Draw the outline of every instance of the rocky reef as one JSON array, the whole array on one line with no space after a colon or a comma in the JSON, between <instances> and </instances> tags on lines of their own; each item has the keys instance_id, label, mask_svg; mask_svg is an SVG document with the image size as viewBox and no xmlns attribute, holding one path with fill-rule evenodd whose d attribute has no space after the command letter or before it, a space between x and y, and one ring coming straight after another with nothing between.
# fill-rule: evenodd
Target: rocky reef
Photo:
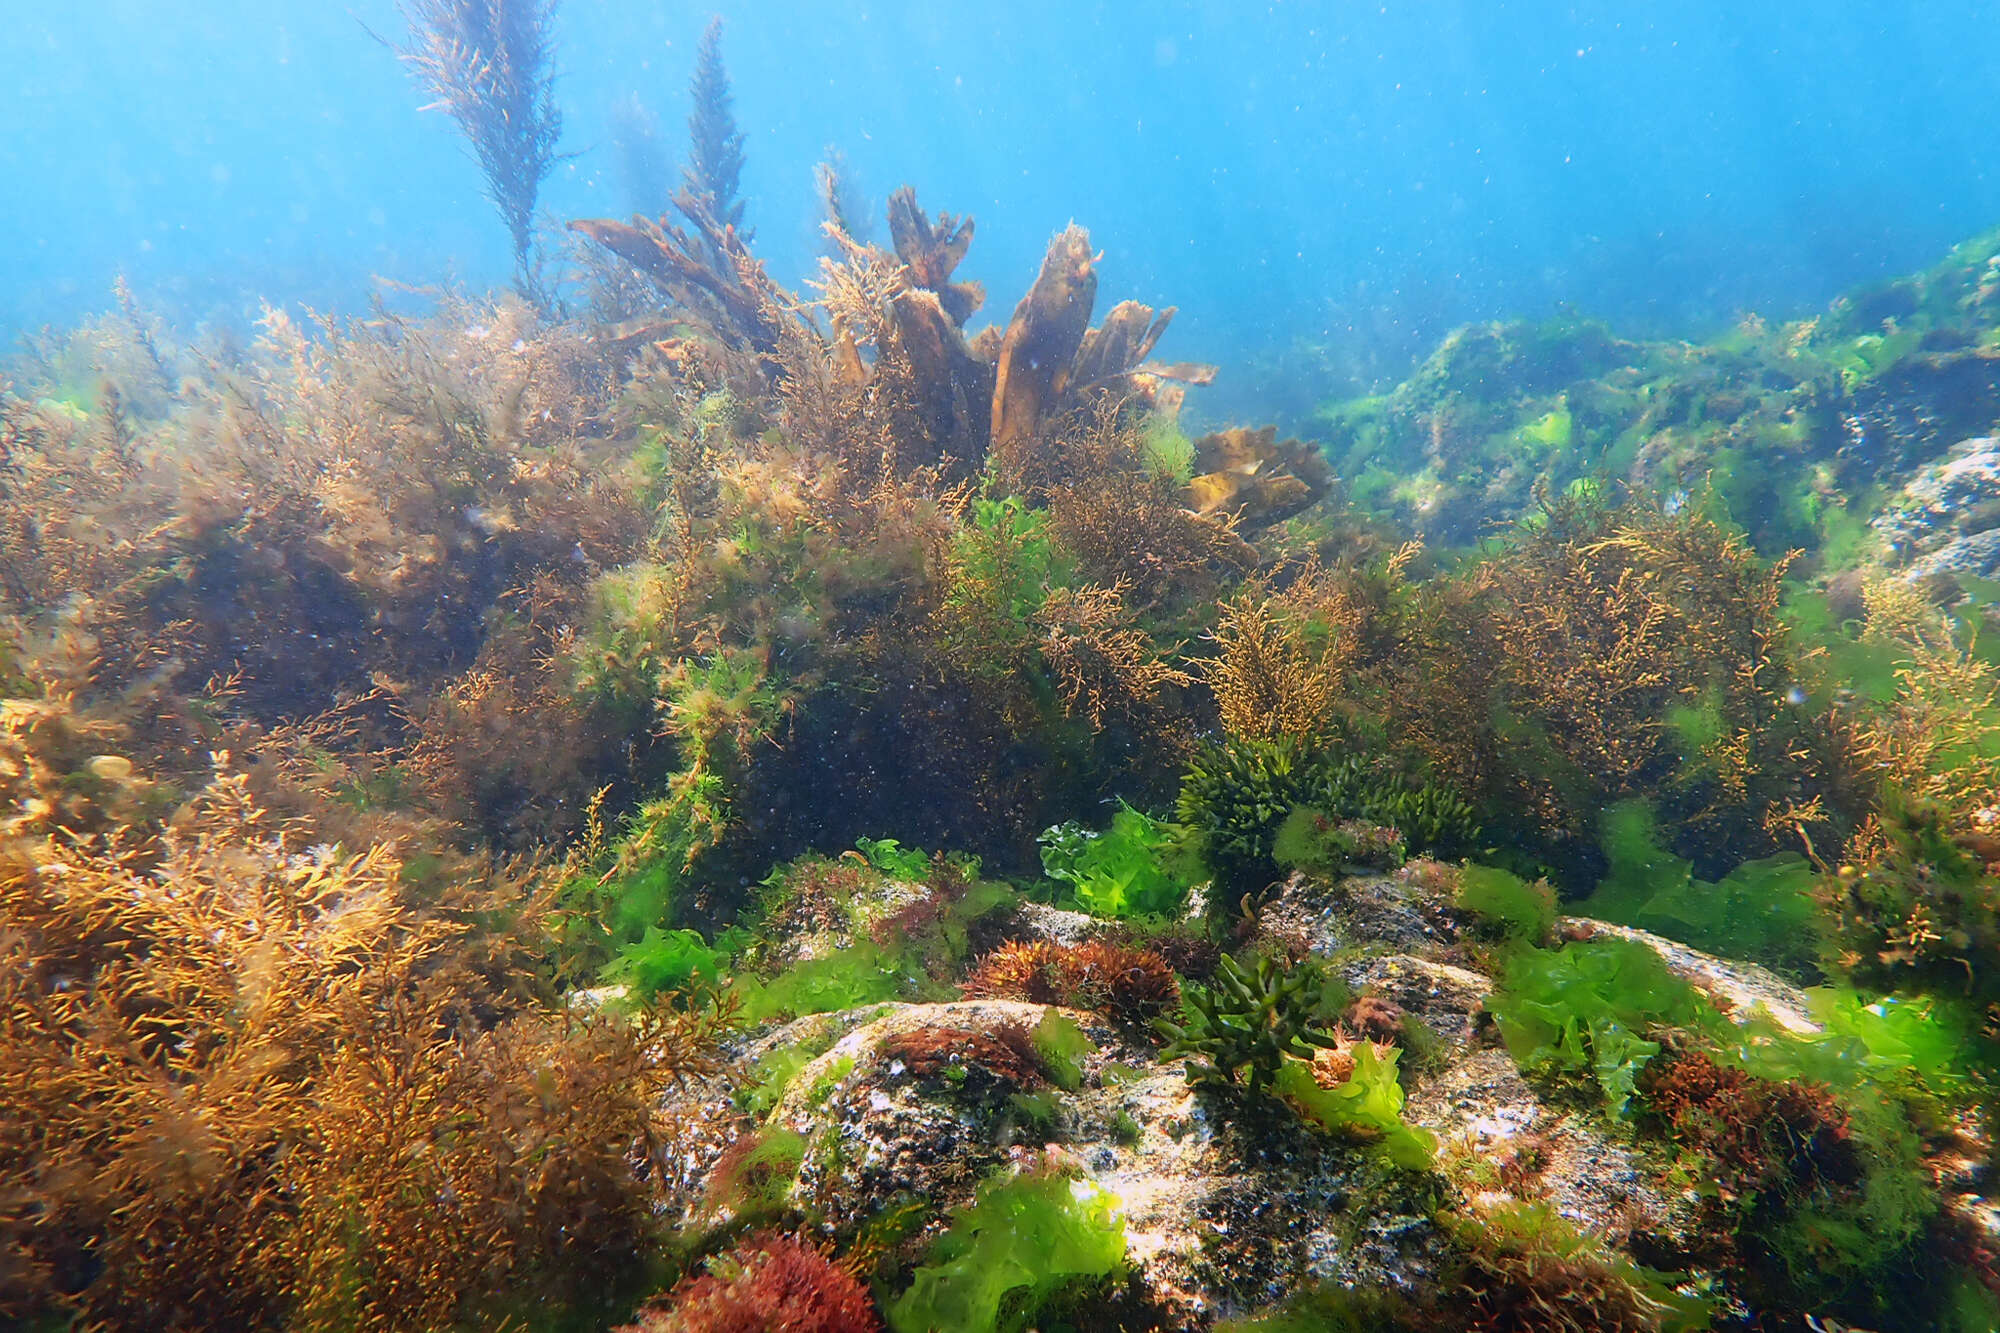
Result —
<instances>
[{"instance_id":1,"label":"rocky reef","mask_svg":"<svg viewBox=\"0 0 2000 1333\"><path fill-rule=\"evenodd\" d=\"M1984 646L1999 496L1996 242L1782 327L1750 320L1708 344L1634 342L1590 323L1465 328L1386 395L1327 406L1310 427L1187 425L1215 366L1157 359L1175 312L1097 296L1119 280L1077 225L1057 233L1005 319L979 324L987 293L959 276L976 227L898 190L872 243L827 167L829 255L809 289L781 285L755 253L718 29L696 77L695 160L668 216L571 221L572 279L547 276L508 196L522 295L438 294L424 313L308 322L268 309L253 340L182 335L122 286L102 319L34 340L0 385L0 1319L24 1328L1259 1329L1982 1330L2000 1323L2000 1227L1989 1201L2000 1008L2000 669ZM550 107L517 154L542 163L559 123Z\"/></svg>"}]
</instances>

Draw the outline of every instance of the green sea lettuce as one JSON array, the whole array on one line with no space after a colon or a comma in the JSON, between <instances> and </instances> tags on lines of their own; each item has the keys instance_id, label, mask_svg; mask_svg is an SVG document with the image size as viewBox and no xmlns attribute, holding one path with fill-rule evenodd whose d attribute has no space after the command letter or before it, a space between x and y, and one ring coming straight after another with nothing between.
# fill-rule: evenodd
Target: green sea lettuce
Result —
<instances>
[{"instance_id":1,"label":"green sea lettuce","mask_svg":"<svg viewBox=\"0 0 2000 1333\"><path fill-rule=\"evenodd\" d=\"M1090 1181L1040 1173L1006 1177L984 1186L970 1206L955 1211L951 1227L936 1242L927 1265L917 1268L910 1288L887 1307L889 1326L898 1333L982 1333L986 1330L1016 1330L1027 1326L1040 1304L1072 1280L1108 1277L1124 1266L1126 1236L1115 1196Z\"/></svg>"},{"instance_id":2,"label":"green sea lettuce","mask_svg":"<svg viewBox=\"0 0 2000 1333\"><path fill-rule=\"evenodd\" d=\"M931 859L928 853L920 849L903 847L895 838L873 839L864 836L856 839L856 848L874 868L893 878L921 883L927 880L931 872Z\"/></svg>"},{"instance_id":3,"label":"green sea lettuce","mask_svg":"<svg viewBox=\"0 0 2000 1333\"><path fill-rule=\"evenodd\" d=\"M1813 894L1815 871L1797 854L1782 854L1742 863L1716 883L1695 878L1691 863L1661 847L1653 813L1644 801L1626 801L1609 808L1602 822L1602 844L1609 866L1595 893L1578 907L1580 914L1652 931L1719 956L1757 962L1796 977L1815 977L1819 913Z\"/></svg>"},{"instance_id":4,"label":"green sea lettuce","mask_svg":"<svg viewBox=\"0 0 2000 1333\"><path fill-rule=\"evenodd\" d=\"M1642 1034L1659 1026L1710 1033L1727 1022L1689 983L1673 974L1655 951L1643 944L1621 939L1599 939L1550 950L1517 945L1503 957L1497 984L1487 1003L1510 1053L1523 1068L1558 1067L1591 1074L1614 1113L1623 1114L1633 1094L1640 1071L1662 1046Z\"/></svg>"},{"instance_id":5,"label":"green sea lettuce","mask_svg":"<svg viewBox=\"0 0 2000 1333\"><path fill-rule=\"evenodd\" d=\"M1094 832L1073 821L1049 828L1040 838L1043 869L1050 878L1069 884L1077 907L1095 916L1118 918L1139 915L1171 915L1179 912L1191 884L1175 862L1179 830L1122 802L1108 829Z\"/></svg>"},{"instance_id":6,"label":"green sea lettuce","mask_svg":"<svg viewBox=\"0 0 2000 1333\"><path fill-rule=\"evenodd\" d=\"M1355 1068L1344 1083L1325 1089L1314 1079L1310 1063L1296 1058L1286 1060L1273 1082L1273 1090L1293 1102L1306 1116L1328 1130L1360 1130L1380 1138L1384 1151L1396 1165L1415 1170L1428 1169L1435 1160L1436 1138L1428 1131L1409 1125L1401 1115L1405 1097L1396 1073L1401 1052L1393 1047L1382 1053L1372 1042L1360 1041L1351 1050Z\"/></svg>"},{"instance_id":7,"label":"green sea lettuce","mask_svg":"<svg viewBox=\"0 0 2000 1333\"><path fill-rule=\"evenodd\" d=\"M736 947L746 939L745 932L732 928L711 947L699 932L691 929L666 930L648 925L640 941L626 945L603 971L604 981L628 986L636 997L644 1001L663 993L675 993L718 981Z\"/></svg>"},{"instance_id":8,"label":"green sea lettuce","mask_svg":"<svg viewBox=\"0 0 2000 1333\"><path fill-rule=\"evenodd\" d=\"M1048 1007L1031 1034L1031 1040L1044 1074L1057 1086L1068 1091L1076 1091L1082 1084L1082 1060L1095 1049L1095 1045L1076 1023L1065 1017L1055 1007Z\"/></svg>"}]
</instances>

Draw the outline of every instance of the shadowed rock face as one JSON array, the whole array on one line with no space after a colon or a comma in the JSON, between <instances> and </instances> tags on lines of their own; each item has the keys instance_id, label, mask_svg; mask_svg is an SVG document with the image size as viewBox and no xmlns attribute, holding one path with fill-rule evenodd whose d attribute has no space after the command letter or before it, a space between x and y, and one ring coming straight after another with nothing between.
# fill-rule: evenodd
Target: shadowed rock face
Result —
<instances>
[{"instance_id":1,"label":"shadowed rock face","mask_svg":"<svg viewBox=\"0 0 2000 1333\"><path fill-rule=\"evenodd\" d=\"M2000 439L1980 436L1957 443L1943 460L1918 469L1905 483L1900 494L1874 525L1895 557L1908 561L1907 576L1918 579L1947 574L1967 574L1988 579L2000 570Z\"/></svg>"}]
</instances>

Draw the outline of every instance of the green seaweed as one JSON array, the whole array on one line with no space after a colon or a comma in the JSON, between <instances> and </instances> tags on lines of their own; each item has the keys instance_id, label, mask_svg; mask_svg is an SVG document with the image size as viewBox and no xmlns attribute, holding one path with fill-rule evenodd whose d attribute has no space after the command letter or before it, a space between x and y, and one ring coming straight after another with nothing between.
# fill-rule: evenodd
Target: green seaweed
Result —
<instances>
[{"instance_id":1,"label":"green seaweed","mask_svg":"<svg viewBox=\"0 0 2000 1333\"><path fill-rule=\"evenodd\" d=\"M747 939L746 931L731 929L710 946L699 932L689 929L664 930L649 925L640 941L625 946L601 973L605 982L627 985L636 999L648 1001L663 993L677 993L717 982L732 955Z\"/></svg>"},{"instance_id":2,"label":"green seaweed","mask_svg":"<svg viewBox=\"0 0 2000 1333\"><path fill-rule=\"evenodd\" d=\"M852 1073L856 1066L855 1057L843 1055L831 1062L805 1090L804 1099L808 1106L816 1108L824 1105L836 1087Z\"/></svg>"},{"instance_id":3,"label":"green seaweed","mask_svg":"<svg viewBox=\"0 0 2000 1333\"><path fill-rule=\"evenodd\" d=\"M1179 830L1171 824L1155 820L1121 801L1109 827L1095 833L1074 822L1053 826L1041 835L1041 858L1045 875L1068 884L1077 907L1095 916L1117 918L1139 915L1173 915L1180 911L1191 885L1178 863Z\"/></svg>"},{"instance_id":4,"label":"green seaweed","mask_svg":"<svg viewBox=\"0 0 2000 1333\"><path fill-rule=\"evenodd\" d=\"M648 929L674 925L684 912L696 862L715 840L729 819L726 786L717 776L697 774L675 784L668 794L645 803L628 818L625 832L610 854L610 868L600 875L585 875L572 882L566 894L573 947L603 959L622 945L641 941Z\"/></svg>"},{"instance_id":5,"label":"green seaweed","mask_svg":"<svg viewBox=\"0 0 2000 1333\"><path fill-rule=\"evenodd\" d=\"M1340 821L1322 811L1302 806L1294 809L1279 825L1272 838L1272 859L1279 867L1304 869L1323 875L1336 875L1352 863L1389 868L1402 864L1406 853L1405 843L1393 828L1354 821Z\"/></svg>"},{"instance_id":6,"label":"green seaweed","mask_svg":"<svg viewBox=\"0 0 2000 1333\"><path fill-rule=\"evenodd\" d=\"M1296 742L1283 739L1273 742L1234 741L1202 751L1185 774L1177 805L1177 818L1197 838L1201 857L1214 876L1208 899L1208 916L1216 922L1234 918L1243 899L1261 893L1277 873L1271 850L1277 826L1296 807L1310 803L1314 790L1311 756Z\"/></svg>"},{"instance_id":7,"label":"green seaweed","mask_svg":"<svg viewBox=\"0 0 2000 1333\"><path fill-rule=\"evenodd\" d=\"M1435 1161L1436 1139L1429 1131L1409 1125L1401 1115L1405 1097L1396 1072L1401 1051L1391 1046L1384 1054L1371 1042L1363 1041L1352 1046L1353 1070L1346 1081L1333 1088L1321 1088L1306 1060L1287 1060L1273 1081L1273 1090L1295 1104L1308 1118L1324 1128L1336 1131L1358 1131L1380 1140L1382 1148L1395 1165L1416 1171L1430 1168Z\"/></svg>"},{"instance_id":8,"label":"green seaweed","mask_svg":"<svg viewBox=\"0 0 2000 1333\"><path fill-rule=\"evenodd\" d=\"M927 882L932 870L932 857L921 849L905 848L894 838L876 839L861 837L856 839L856 848L874 868L895 879L920 883Z\"/></svg>"},{"instance_id":9,"label":"green seaweed","mask_svg":"<svg viewBox=\"0 0 2000 1333\"><path fill-rule=\"evenodd\" d=\"M839 1033L838 1027L828 1026L820 1035L800 1041L789 1041L770 1050L755 1060L749 1068L749 1079L737 1088L736 1104L760 1121L776 1106L799 1073L832 1046Z\"/></svg>"},{"instance_id":10,"label":"green seaweed","mask_svg":"<svg viewBox=\"0 0 2000 1333\"><path fill-rule=\"evenodd\" d=\"M1046 1138L1054 1136L1060 1125L1062 1103L1059 1095L1051 1090L1046 1089L1039 1091L1017 1091L1009 1095L1007 1104L1016 1119L1018 1126Z\"/></svg>"},{"instance_id":11,"label":"green seaweed","mask_svg":"<svg viewBox=\"0 0 2000 1333\"><path fill-rule=\"evenodd\" d=\"M1050 531L1050 513L1013 496L997 499L982 496L973 500L968 523L954 535L949 556L955 575L946 593L946 620L957 626L964 646L974 651L975 669L998 672L1008 669L1009 651L1032 643L1039 633L1033 618L1054 590L1068 585L1074 575L1073 560L1057 545Z\"/></svg>"},{"instance_id":12,"label":"green seaweed","mask_svg":"<svg viewBox=\"0 0 2000 1333\"><path fill-rule=\"evenodd\" d=\"M898 1333L979 1333L1026 1328L1042 1304L1071 1282L1108 1277L1123 1269L1126 1255L1125 1231L1115 1197L1091 1182L1053 1173L1033 1173L1004 1177L984 1185L970 1206L955 1210L950 1228L935 1242L927 1264L917 1269L908 1290L887 1306L888 1325Z\"/></svg>"},{"instance_id":13,"label":"green seaweed","mask_svg":"<svg viewBox=\"0 0 2000 1333\"><path fill-rule=\"evenodd\" d=\"M1223 745L1205 747L1184 774L1176 814L1215 880L1208 900L1211 920L1232 920L1244 899L1262 892L1280 872L1275 853L1279 831L1296 810L1304 808L1332 821L1354 820L1396 830L1410 854L1452 855L1469 847L1478 835L1470 805L1449 790L1431 783L1414 783L1399 774L1379 770L1366 758L1308 746L1288 737L1268 741L1233 738Z\"/></svg>"},{"instance_id":14,"label":"green seaweed","mask_svg":"<svg viewBox=\"0 0 2000 1333\"><path fill-rule=\"evenodd\" d=\"M738 1221L753 1224L774 1219L786 1212L792 1187L804 1161L807 1144L803 1136L787 1128L772 1126L753 1131L748 1140L735 1145L719 1166L710 1186L710 1202L729 1209Z\"/></svg>"},{"instance_id":15,"label":"green seaweed","mask_svg":"<svg viewBox=\"0 0 2000 1333\"><path fill-rule=\"evenodd\" d=\"M1549 1324L1551 1328L1586 1328L1596 1326L1589 1303L1598 1302L1609 1310L1633 1309L1648 1312L1645 1326L1663 1333L1692 1333L1710 1328L1715 1313L1709 1301L1677 1291L1673 1275L1642 1267L1609 1247L1601 1237L1579 1229L1550 1202L1516 1200L1472 1214L1454 1214L1447 1220L1450 1232L1486 1277L1468 1282L1468 1294L1479 1300L1490 1290L1504 1305L1509 1283L1535 1283L1544 1275L1559 1284L1567 1278L1574 1280L1565 1323Z\"/></svg>"},{"instance_id":16,"label":"green seaweed","mask_svg":"<svg viewBox=\"0 0 2000 1333\"><path fill-rule=\"evenodd\" d=\"M1459 909L1470 913L1500 938L1536 945L1547 943L1557 917L1557 900L1554 890L1545 880L1527 881L1505 870L1469 863L1460 872L1455 902Z\"/></svg>"},{"instance_id":17,"label":"green seaweed","mask_svg":"<svg viewBox=\"0 0 2000 1333\"><path fill-rule=\"evenodd\" d=\"M1817 1034L1784 1027L1762 1014L1752 1016L1722 1051L1723 1057L1760 1077L1775 1080L1800 1079L1823 1085L1847 1099L1902 1092L1950 1100L1972 1090L1965 1061L1975 1039L1971 1017L1936 997L1867 996L1843 987L1817 987L1806 992L1812 1018L1821 1026Z\"/></svg>"},{"instance_id":18,"label":"green seaweed","mask_svg":"<svg viewBox=\"0 0 2000 1333\"><path fill-rule=\"evenodd\" d=\"M1566 405L1560 405L1533 421L1516 428L1513 437L1523 453L1541 455L1568 449L1572 443L1574 434L1574 419Z\"/></svg>"},{"instance_id":19,"label":"green seaweed","mask_svg":"<svg viewBox=\"0 0 2000 1333\"><path fill-rule=\"evenodd\" d=\"M1897 670L1910 664L1910 649L1890 639L1859 637L1852 622L1836 623L1831 603L1823 595L1795 585L1788 589L1783 614L1791 632L1805 645L1821 654L1813 692L1816 704L1829 703L1839 691L1876 703L1892 701L1898 693Z\"/></svg>"},{"instance_id":20,"label":"green seaweed","mask_svg":"<svg viewBox=\"0 0 2000 1333\"><path fill-rule=\"evenodd\" d=\"M1141 454L1148 467L1160 475L1184 486L1191 478L1197 453L1194 443L1183 431L1175 414L1157 413L1148 417L1140 435Z\"/></svg>"},{"instance_id":21,"label":"green seaweed","mask_svg":"<svg viewBox=\"0 0 2000 1333\"><path fill-rule=\"evenodd\" d=\"M1743 863L1713 884L1694 877L1692 863L1661 848L1651 808L1640 800L1615 804L1602 818L1602 843L1609 869L1593 895L1579 906L1580 914L1649 930L1710 953L1762 963L1795 977L1814 978L1817 973L1819 909L1813 893L1815 873L1802 856L1783 854Z\"/></svg>"},{"instance_id":22,"label":"green seaweed","mask_svg":"<svg viewBox=\"0 0 2000 1333\"><path fill-rule=\"evenodd\" d=\"M1078 1026L1053 1007L1048 1007L1030 1035L1032 1043L1045 1075L1057 1087L1073 1092L1081 1088L1083 1073L1081 1061L1096 1049L1095 1044Z\"/></svg>"},{"instance_id":23,"label":"green seaweed","mask_svg":"<svg viewBox=\"0 0 2000 1333\"><path fill-rule=\"evenodd\" d=\"M847 1009L881 1001L947 998L949 993L908 950L862 941L825 957L797 962L767 981L740 976L734 985L741 1002L741 1015L745 1022L755 1023L778 1017L793 1017Z\"/></svg>"},{"instance_id":24,"label":"green seaweed","mask_svg":"<svg viewBox=\"0 0 2000 1333\"><path fill-rule=\"evenodd\" d=\"M1336 1041L1321 1020L1327 981L1315 966L1281 967L1273 957L1261 957L1247 970L1226 954L1218 963L1212 985L1184 987L1182 1022L1160 1019L1155 1026L1170 1039L1161 1058L1190 1057L1187 1068L1190 1081L1211 1086L1234 1087L1242 1076L1252 1097L1262 1092L1278 1075L1292 1056L1309 1056L1314 1047L1332 1047Z\"/></svg>"},{"instance_id":25,"label":"green seaweed","mask_svg":"<svg viewBox=\"0 0 2000 1333\"><path fill-rule=\"evenodd\" d=\"M1614 1114L1624 1114L1642 1069L1662 1047L1643 1033L1658 1027L1710 1032L1725 1021L1691 985L1673 974L1655 951L1643 944L1622 939L1598 939L1549 950L1519 944L1504 953L1496 986L1487 1003L1511 1055L1524 1069L1555 1067L1592 1075Z\"/></svg>"}]
</instances>

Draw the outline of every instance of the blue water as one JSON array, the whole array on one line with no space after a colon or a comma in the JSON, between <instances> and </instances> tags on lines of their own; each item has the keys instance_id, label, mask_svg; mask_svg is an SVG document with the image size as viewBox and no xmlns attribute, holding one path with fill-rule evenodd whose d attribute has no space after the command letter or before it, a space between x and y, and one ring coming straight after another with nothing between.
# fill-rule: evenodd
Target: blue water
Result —
<instances>
[{"instance_id":1,"label":"blue water","mask_svg":"<svg viewBox=\"0 0 2000 1333\"><path fill-rule=\"evenodd\" d=\"M989 285L988 316L1004 319L1052 231L1074 217L1105 252L1101 292L1182 307L1164 354L1235 364L1238 393L1287 347L1316 378L1395 375L1443 328L1465 319L1573 308L1648 330L1699 332L1749 309L1794 314L1859 281L1923 265L1955 240L2000 221L1989 114L2000 45L1989 6L1963 0L1918 5L1709 0L1656 3L1187 3L954 5L763 0L718 5L748 158L744 186L761 253L788 283L810 274L818 243L811 166L835 146L871 198L909 181L928 207L975 214L980 232L964 273ZM10 71L0 96L0 335L77 318L106 304L111 277L123 271L147 303L183 320L240 317L261 299L356 310L376 278L500 285L510 270L505 234L447 117L418 111L423 98L372 31L395 40L404 28L391 0L78 0L62 5L4 0ZM558 15L568 160L542 197L552 218L626 214L634 199L617 152L618 107L636 96L680 150L689 70L709 7L621 0L566 0Z\"/></svg>"}]
</instances>

